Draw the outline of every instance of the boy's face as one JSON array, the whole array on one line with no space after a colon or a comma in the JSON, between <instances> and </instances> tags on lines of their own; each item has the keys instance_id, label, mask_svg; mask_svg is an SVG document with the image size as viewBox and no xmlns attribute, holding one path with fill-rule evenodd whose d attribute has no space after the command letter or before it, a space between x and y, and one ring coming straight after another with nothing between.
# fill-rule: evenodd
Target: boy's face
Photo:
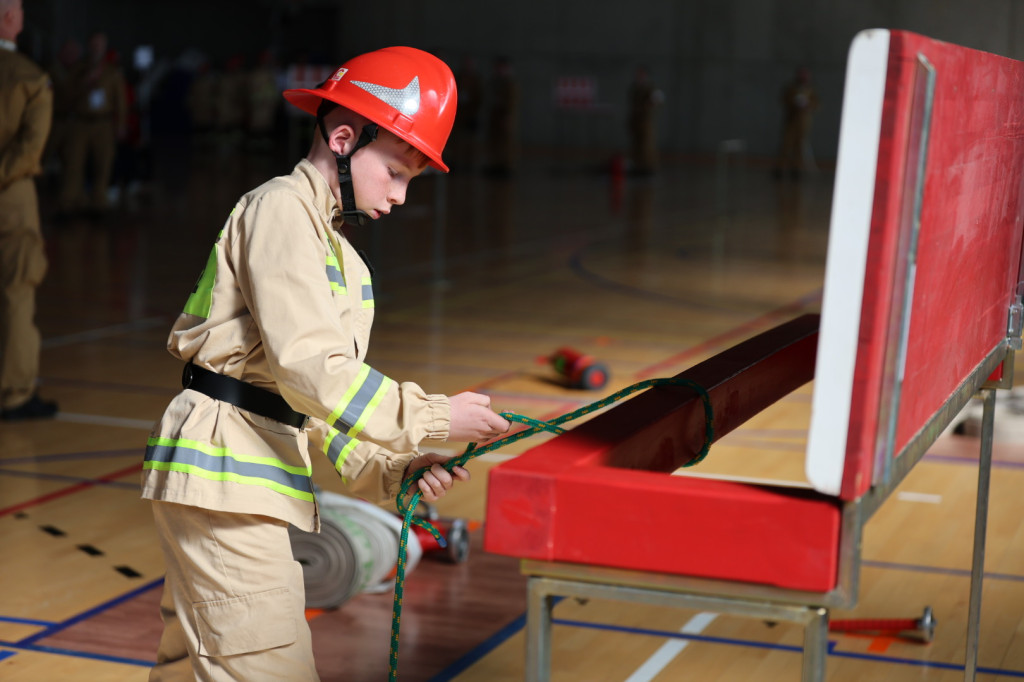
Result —
<instances>
[{"instance_id":1,"label":"boy's face","mask_svg":"<svg viewBox=\"0 0 1024 682\"><path fill-rule=\"evenodd\" d=\"M404 204L408 183L425 169L427 163L401 139L385 131L381 131L376 141L360 149L352 158L352 173L356 207L370 215L375 220L390 212L392 206Z\"/></svg>"}]
</instances>

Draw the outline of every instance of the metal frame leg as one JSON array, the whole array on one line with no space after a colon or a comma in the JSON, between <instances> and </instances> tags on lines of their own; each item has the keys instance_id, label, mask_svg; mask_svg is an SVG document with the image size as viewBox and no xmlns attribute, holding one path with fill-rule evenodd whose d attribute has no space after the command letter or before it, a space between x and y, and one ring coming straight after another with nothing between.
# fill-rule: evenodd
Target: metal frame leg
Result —
<instances>
[{"instance_id":1,"label":"metal frame leg","mask_svg":"<svg viewBox=\"0 0 1024 682\"><path fill-rule=\"evenodd\" d=\"M966 648L964 678L967 682L974 682L977 669L980 622L988 507L992 454L995 398L995 391L991 389L984 389L980 392L984 403L982 420L974 542Z\"/></svg>"},{"instance_id":2,"label":"metal frame leg","mask_svg":"<svg viewBox=\"0 0 1024 682\"><path fill-rule=\"evenodd\" d=\"M527 590L526 656L525 679L529 682L548 682L550 675L551 645L551 618L553 598L548 592L543 578L532 577L528 579Z\"/></svg>"},{"instance_id":3,"label":"metal frame leg","mask_svg":"<svg viewBox=\"0 0 1024 682\"><path fill-rule=\"evenodd\" d=\"M802 682L822 682L825 676L828 638L828 611L824 608L819 608L809 612L812 614L805 625L802 667Z\"/></svg>"}]
</instances>

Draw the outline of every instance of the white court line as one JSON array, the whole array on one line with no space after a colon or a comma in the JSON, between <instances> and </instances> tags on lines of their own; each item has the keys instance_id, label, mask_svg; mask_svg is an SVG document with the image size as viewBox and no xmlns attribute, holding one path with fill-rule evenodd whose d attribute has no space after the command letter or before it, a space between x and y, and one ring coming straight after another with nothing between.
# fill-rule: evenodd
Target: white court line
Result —
<instances>
[{"instance_id":1,"label":"white court line","mask_svg":"<svg viewBox=\"0 0 1024 682\"><path fill-rule=\"evenodd\" d=\"M139 320L61 336L44 339L41 344L42 348L50 348L97 340L106 337L133 331L137 331L165 324L164 317L152 317Z\"/></svg>"},{"instance_id":2,"label":"white court line","mask_svg":"<svg viewBox=\"0 0 1024 682\"><path fill-rule=\"evenodd\" d=\"M672 639L663 644L649 659L628 678L625 682L648 682L656 676L690 643L686 640L678 639ZM680 632L686 634L699 634L716 618L717 613L701 612L694 616L681 628Z\"/></svg>"},{"instance_id":3,"label":"white court line","mask_svg":"<svg viewBox=\"0 0 1024 682\"><path fill-rule=\"evenodd\" d=\"M934 504L940 504L942 501L942 496L937 494L932 494L904 491L897 492L897 497L899 500L913 502L920 502Z\"/></svg>"},{"instance_id":4,"label":"white court line","mask_svg":"<svg viewBox=\"0 0 1024 682\"><path fill-rule=\"evenodd\" d=\"M111 426L139 429L150 431L155 424L155 420L143 420L74 413L59 411L55 417L56 420L69 422L90 424L94 425Z\"/></svg>"}]
</instances>

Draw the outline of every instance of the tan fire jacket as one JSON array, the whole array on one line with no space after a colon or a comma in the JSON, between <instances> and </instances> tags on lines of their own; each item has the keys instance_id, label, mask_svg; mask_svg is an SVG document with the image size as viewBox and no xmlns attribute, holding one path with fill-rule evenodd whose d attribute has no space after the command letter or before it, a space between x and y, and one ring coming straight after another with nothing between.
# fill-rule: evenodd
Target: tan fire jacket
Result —
<instances>
[{"instance_id":1,"label":"tan fire jacket","mask_svg":"<svg viewBox=\"0 0 1024 682\"><path fill-rule=\"evenodd\" d=\"M0 46L0 192L17 182L39 174L41 170L40 161L51 125L53 95L48 75L39 67L26 57L5 47Z\"/></svg>"},{"instance_id":2,"label":"tan fire jacket","mask_svg":"<svg viewBox=\"0 0 1024 682\"><path fill-rule=\"evenodd\" d=\"M422 440L448 438L451 406L446 395L427 395L416 383L397 383L364 363L373 315L372 285L367 265L339 231L342 216L328 184L312 164L303 159L290 175L275 178L244 196L234 208L218 238L205 268L169 336L168 349L177 358L280 394L296 410L313 417L304 429L293 428L187 389L173 399L148 441L143 477L143 497L223 511L269 515L310 531L319 526L311 483L311 449L325 454L355 493L371 499L385 499L396 494L405 467Z\"/></svg>"}]
</instances>

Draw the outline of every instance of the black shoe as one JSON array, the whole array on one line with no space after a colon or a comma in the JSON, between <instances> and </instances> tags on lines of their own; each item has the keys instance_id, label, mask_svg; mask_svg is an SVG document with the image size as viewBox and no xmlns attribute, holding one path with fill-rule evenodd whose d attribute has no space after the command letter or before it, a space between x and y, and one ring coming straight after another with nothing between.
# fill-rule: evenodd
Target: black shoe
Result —
<instances>
[{"instance_id":1,"label":"black shoe","mask_svg":"<svg viewBox=\"0 0 1024 682\"><path fill-rule=\"evenodd\" d=\"M18 407L10 409L3 409L0 413L0 419L8 421L14 421L30 419L42 419L54 417L58 410L58 406L55 402L42 400L38 395L33 395L27 402Z\"/></svg>"}]
</instances>

